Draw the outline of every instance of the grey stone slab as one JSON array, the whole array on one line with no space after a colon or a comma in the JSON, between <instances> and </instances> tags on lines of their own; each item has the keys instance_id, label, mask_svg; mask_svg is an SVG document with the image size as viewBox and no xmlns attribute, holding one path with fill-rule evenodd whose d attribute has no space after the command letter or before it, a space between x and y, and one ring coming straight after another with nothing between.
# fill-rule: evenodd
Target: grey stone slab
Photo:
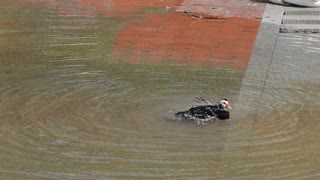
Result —
<instances>
[{"instance_id":1,"label":"grey stone slab","mask_svg":"<svg viewBox=\"0 0 320 180\"><path fill-rule=\"evenodd\" d=\"M284 13L284 7L270 4L268 4L265 9L261 23L263 24L268 23L277 25L281 24L281 20Z\"/></svg>"},{"instance_id":2,"label":"grey stone slab","mask_svg":"<svg viewBox=\"0 0 320 180\"><path fill-rule=\"evenodd\" d=\"M275 49L273 56L273 63L286 64L290 66L290 67L305 68L305 70L308 70L308 67L312 66L311 67L319 65L320 45L320 34L315 35L311 34L306 34L300 33L293 36L286 34L279 34L278 40Z\"/></svg>"},{"instance_id":3,"label":"grey stone slab","mask_svg":"<svg viewBox=\"0 0 320 180\"><path fill-rule=\"evenodd\" d=\"M316 15L320 15L320 8L311 8L295 7L285 7L284 11L285 13L285 15L293 15L291 14L295 15L299 14L300 15L311 15L309 14Z\"/></svg>"},{"instance_id":4,"label":"grey stone slab","mask_svg":"<svg viewBox=\"0 0 320 180\"><path fill-rule=\"evenodd\" d=\"M310 20L320 20L320 15L314 16L309 15L303 16L298 15L295 15L291 16L283 16L282 20L282 24L284 20L307 20L305 21Z\"/></svg>"},{"instance_id":5,"label":"grey stone slab","mask_svg":"<svg viewBox=\"0 0 320 180\"><path fill-rule=\"evenodd\" d=\"M312 20L312 16L318 13L318 9L313 9L284 7L280 7L271 5L267 5L263 17L246 71L240 91L239 99L239 103L250 101L255 104L268 104L272 103L279 104L295 103L305 101L310 99L318 93L320 86L320 34L294 33L280 33L279 30L284 27L289 28L311 29L318 28L320 29L320 25L312 24L289 24L283 25L283 19L308 20ZM284 12L292 13L292 15L284 17ZM320 19L319 16L313 19ZM299 14L304 17L298 16Z\"/></svg>"},{"instance_id":6,"label":"grey stone slab","mask_svg":"<svg viewBox=\"0 0 320 180\"><path fill-rule=\"evenodd\" d=\"M306 9L308 8L298 8L286 7L284 11L284 14L282 18L282 23L280 28L280 32L285 33L295 33L299 32L306 33L316 33L320 32L320 8Z\"/></svg>"},{"instance_id":7,"label":"grey stone slab","mask_svg":"<svg viewBox=\"0 0 320 180\"><path fill-rule=\"evenodd\" d=\"M281 19L284 12L284 8L280 6L270 4L266 6L265 10L259 29L246 72L241 86L239 98L238 102L251 100L258 102L263 91L264 86L267 75L268 69L271 62L275 46L278 36L279 29L281 25Z\"/></svg>"},{"instance_id":8,"label":"grey stone slab","mask_svg":"<svg viewBox=\"0 0 320 180\"><path fill-rule=\"evenodd\" d=\"M281 25L280 30L280 32L286 32L293 33L297 32L298 34L298 32L309 33L316 33L320 32L320 24L284 24L286 25Z\"/></svg>"},{"instance_id":9,"label":"grey stone slab","mask_svg":"<svg viewBox=\"0 0 320 180\"><path fill-rule=\"evenodd\" d=\"M261 97L261 102L264 104L270 104L274 106L274 108L288 106L288 104L302 104L300 105L309 104L319 104L320 96L318 95L318 91L305 91L300 89L296 89L274 88L266 88L263 93Z\"/></svg>"}]
</instances>

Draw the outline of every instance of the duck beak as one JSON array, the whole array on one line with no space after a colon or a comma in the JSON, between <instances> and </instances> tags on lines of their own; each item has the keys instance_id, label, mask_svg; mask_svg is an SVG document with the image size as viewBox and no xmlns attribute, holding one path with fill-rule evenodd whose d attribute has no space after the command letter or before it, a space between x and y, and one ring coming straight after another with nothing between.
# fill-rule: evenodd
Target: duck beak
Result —
<instances>
[{"instance_id":1,"label":"duck beak","mask_svg":"<svg viewBox=\"0 0 320 180\"><path fill-rule=\"evenodd\" d=\"M232 108L229 104L225 107L228 109L232 110Z\"/></svg>"}]
</instances>

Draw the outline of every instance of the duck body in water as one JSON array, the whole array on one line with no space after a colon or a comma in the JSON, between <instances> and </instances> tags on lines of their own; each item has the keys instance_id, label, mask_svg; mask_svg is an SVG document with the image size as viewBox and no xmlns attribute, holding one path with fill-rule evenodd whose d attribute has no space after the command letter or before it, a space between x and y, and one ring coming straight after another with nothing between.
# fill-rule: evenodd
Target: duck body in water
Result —
<instances>
[{"instance_id":1,"label":"duck body in water","mask_svg":"<svg viewBox=\"0 0 320 180\"><path fill-rule=\"evenodd\" d=\"M219 101L218 105L214 105L208 101L200 97L201 98L196 98L196 102L200 102L205 103L204 105L194 106L189 109L190 110L178 112L174 116L178 117L191 120L200 120L205 121L217 118L221 120L225 120L230 118L230 114L229 109L232 109L230 105L229 104L227 99L223 99Z\"/></svg>"}]
</instances>

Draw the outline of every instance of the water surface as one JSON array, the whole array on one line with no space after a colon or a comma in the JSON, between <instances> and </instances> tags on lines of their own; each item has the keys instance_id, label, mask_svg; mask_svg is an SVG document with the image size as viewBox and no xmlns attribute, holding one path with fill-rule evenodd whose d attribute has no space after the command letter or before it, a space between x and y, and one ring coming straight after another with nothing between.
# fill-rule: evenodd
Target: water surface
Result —
<instances>
[{"instance_id":1,"label":"water surface","mask_svg":"<svg viewBox=\"0 0 320 180\"><path fill-rule=\"evenodd\" d=\"M35 179L39 178L88 179L105 179L109 178L130 179L170 178L177 179L253 179L267 177L271 179L283 177L312 178L319 176L316 159L320 148L317 143L319 123L319 103L308 100L316 93L312 92L299 96L301 88L291 93L280 89L272 89L268 91L276 96L265 96L266 104L238 101L245 69L233 69L227 65L197 66L173 62L141 63L116 62L111 59L112 43L119 29L133 18L118 18L102 15L93 10L75 3L64 3L53 6L42 6L20 2L2 1L0 5L0 92L0 160L0 174L3 179ZM184 110L195 104L192 100L194 96L203 96L214 102L227 97L234 106L231 119L227 121L218 121L202 126L192 123L177 122L173 118L173 113L179 110ZM286 99L287 106L280 111L275 105L284 103L278 99ZM290 86L304 87L306 83L302 81ZM311 88L315 90L319 89L319 84L313 84Z\"/></svg>"}]
</instances>

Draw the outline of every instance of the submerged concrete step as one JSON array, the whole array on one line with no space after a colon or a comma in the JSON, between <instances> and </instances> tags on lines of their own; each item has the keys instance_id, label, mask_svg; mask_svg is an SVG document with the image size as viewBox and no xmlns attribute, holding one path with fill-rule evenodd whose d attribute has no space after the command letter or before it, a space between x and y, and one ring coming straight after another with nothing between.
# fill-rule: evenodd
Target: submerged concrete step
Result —
<instances>
[{"instance_id":1,"label":"submerged concrete step","mask_svg":"<svg viewBox=\"0 0 320 180\"><path fill-rule=\"evenodd\" d=\"M313 8L309 9L303 8L299 8L285 7L284 12L279 32L284 33L319 33L320 31L320 8Z\"/></svg>"},{"instance_id":2,"label":"submerged concrete step","mask_svg":"<svg viewBox=\"0 0 320 180\"><path fill-rule=\"evenodd\" d=\"M302 16L296 15L288 16L284 15L282 18L282 20L303 20L307 21L311 20L309 21L316 20L320 20L320 15L318 16L312 16L310 15L306 16Z\"/></svg>"},{"instance_id":3,"label":"submerged concrete step","mask_svg":"<svg viewBox=\"0 0 320 180\"><path fill-rule=\"evenodd\" d=\"M286 25L281 25L280 28L279 32L282 33L313 33L320 33L320 24L315 25L311 24L284 24Z\"/></svg>"}]
</instances>

